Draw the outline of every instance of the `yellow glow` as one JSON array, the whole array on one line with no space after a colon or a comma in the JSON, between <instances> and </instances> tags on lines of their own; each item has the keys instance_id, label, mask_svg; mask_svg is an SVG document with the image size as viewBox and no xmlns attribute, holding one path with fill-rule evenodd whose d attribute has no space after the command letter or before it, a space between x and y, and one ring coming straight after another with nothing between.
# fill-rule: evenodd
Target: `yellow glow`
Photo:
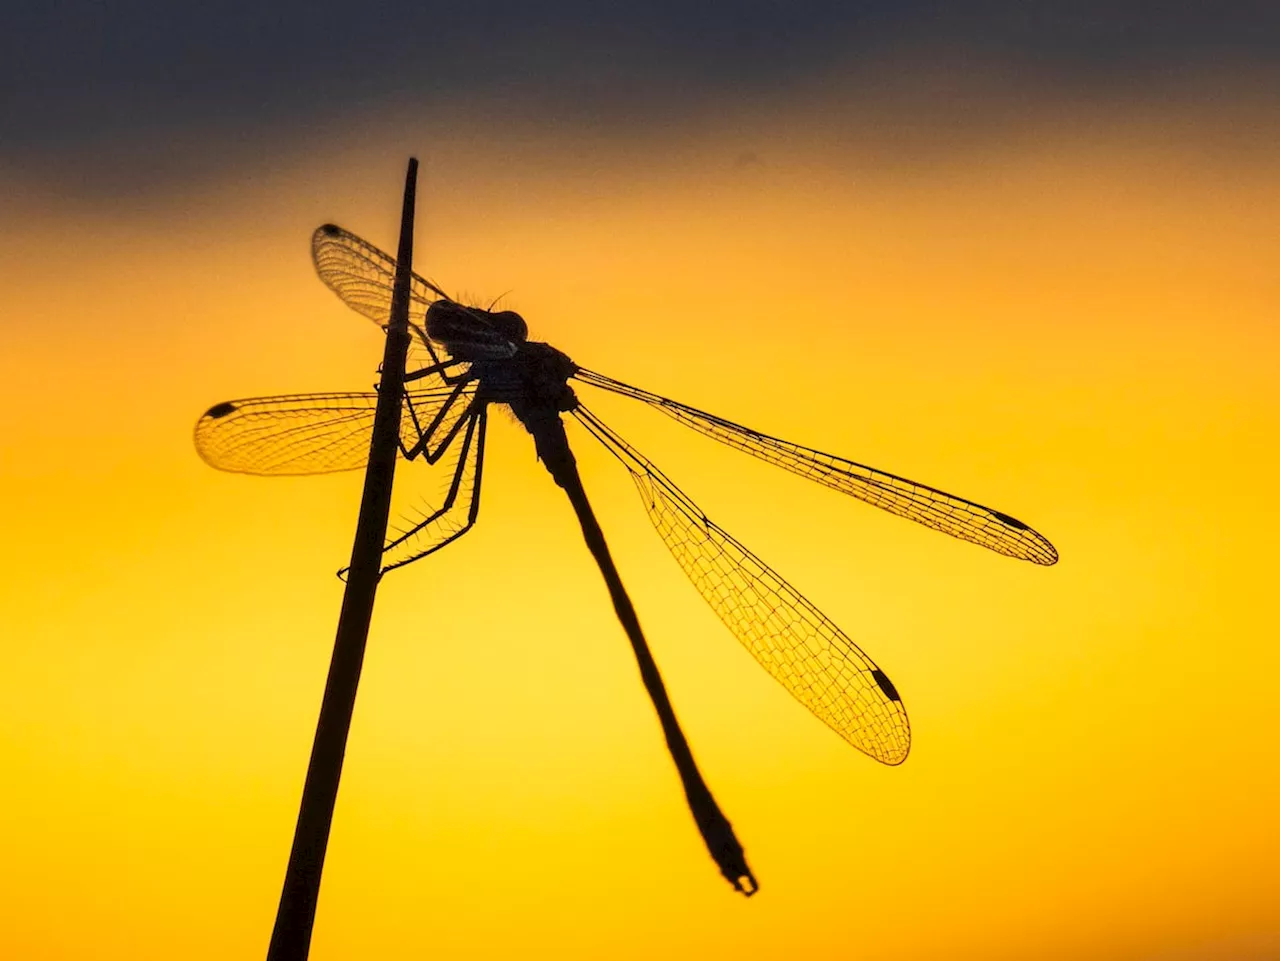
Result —
<instances>
[{"instance_id":1,"label":"yellow glow","mask_svg":"<svg viewBox=\"0 0 1280 961\"><path fill-rule=\"evenodd\" d=\"M762 149L763 165L734 166L732 144L673 161L619 160L587 182L440 154L425 165L418 267L449 289L504 301L580 363L768 431L966 495L1027 520L1057 543L1063 562L1048 571L989 555L748 461L647 413L579 392L718 520L788 577L880 662L904 694L916 736L911 760L892 771L857 755L798 706L741 651L663 552L624 474L576 433L584 474L698 757L764 888L750 903L731 895L701 848L607 597L564 503L514 423L494 418L480 526L446 552L386 579L380 594L328 861L312 958L1054 958L1212 957L1275 948L1280 856L1273 561L1280 523L1270 495L1280 469L1274 226L1280 215L1271 172L1162 149L1049 142L900 172L838 154ZM10 226L0 301L0 475L6 549L0 564L0 818L4 823L0 956L17 958L211 961L260 954L270 929L328 656L359 491L358 475L269 481L213 473L194 456L189 429L202 409L229 396L368 387L380 348L378 332L315 282L306 255L310 229L330 218L391 248L401 156L334 156L258 184L161 199L144 211L52 209Z\"/></svg>"}]
</instances>

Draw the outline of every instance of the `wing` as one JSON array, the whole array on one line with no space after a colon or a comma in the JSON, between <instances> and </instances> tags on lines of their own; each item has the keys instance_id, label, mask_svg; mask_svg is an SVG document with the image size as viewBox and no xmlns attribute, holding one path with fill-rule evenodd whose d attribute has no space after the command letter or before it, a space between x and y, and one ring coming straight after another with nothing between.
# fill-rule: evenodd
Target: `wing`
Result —
<instances>
[{"instance_id":1,"label":"wing","mask_svg":"<svg viewBox=\"0 0 1280 961\"><path fill-rule=\"evenodd\" d=\"M394 258L355 235L333 224L326 224L315 230L312 239L313 261L320 277L348 306L384 327L389 322L396 262ZM430 304L439 299L449 299L437 286L415 273L410 274L410 320L420 325Z\"/></svg>"},{"instance_id":2,"label":"wing","mask_svg":"<svg viewBox=\"0 0 1280 961\"><path fill-rule=\"evenodd\" d=\"M463 535L475 524L478 515L488 409L483 405L479 405L466 415L465 428L458 433L461 439L449 444L442 462L449 465L447 486L438 499L439 506L421 505L400 523L385 545L383 552L383 572L405 565L435 552Z\"/></svg>"},{"instance_id":3,"label":"wing","mask_svg":"<svg viewBox=\"0 0 1280 961\"><path fill-rule=\"evenodd\" d=\"M378 394L370 393L320 393L251 398L214 404L197 422L194 432L195 447L204 461L219 470L259 475L300 475L336 472L364 467L367 459ZM429 428L439 436L445 436L468 411L475 388L474 383L450 389L407 390L405 394L407 415L401 418L401 450L422 449L422 431Z\"/></svg>"},{"instance_id":4,"label":"wing","mask_svg":"<svg viewBox=\"0 0 1280 961\"><path fill-rule=\"evenodd\" d=\"M764 562L709 519L664 474L581 405L573 413L628 469L653 524L682 569L722 621L765 669L816 716L862 752L888 765L900 764L907 756L910 744L909 722L898 693L885 674L829 619Z\"/></svg>"},{"instance_id":5,"label":"wing","mask_svg":"<svg viewBox=\"0 0 1280 961\"><path fill-rule=\"evenodd\" d=\"M1012 516L928 486L857 463L764 434L675 401L580 368L575 376L587 383L648 403L677 421L723 443L880 508L933 529L1011 557L1027 560L1043 565L1057 563L1059 553L1045 537Z\"/></svg>"},{"instance_id":6,"label":"wing","mask_svg":"<svg viewBox=\"0 0 1280 961\"><path fill-rule=\"evenodd\" d=\"M384 328L389 321L396 263L395 258L359 237L333 224L326 224L315 230L312 239L313 262L322 281L347 305ZM447 297L440 288L416 273L411 272L409 316L411 341L406 370L411 371L437 365L450 358L439 348L430 344L425 335L425 314L431 303Z\"/></svg>"},{"instance_id":7,"label":"wing","mask_svg":"<svg viewBox=\"0 0 1280 961\"><path fill-rule=\"evenodd\" d=\"M312 258L320 279L348 306L385 328L390 316L396 259L359 237L333 224L326 224L315 230L312 239ZM450 300L438 286L411 271L409 316L411 339L406 368L409 372L437 366L452 359L442 347L429 341L425 329L426 310L437 300ZM469 365L455 361L451 373L465 372ZM444 378L435 377L434 385L446 382Z\"/></svg>"}]
</instances>

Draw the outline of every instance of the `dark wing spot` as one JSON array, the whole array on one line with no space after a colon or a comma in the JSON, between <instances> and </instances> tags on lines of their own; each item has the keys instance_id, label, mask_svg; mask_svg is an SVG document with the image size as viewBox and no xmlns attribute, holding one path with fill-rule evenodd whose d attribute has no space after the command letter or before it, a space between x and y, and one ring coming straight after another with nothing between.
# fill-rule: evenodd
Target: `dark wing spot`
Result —
<instances>
[{"instance_id":1,"label":"dark wing spot","mask_svg":"<svg viewBox=\"0 0 1280 961\"><path fill-rule=\"evenodd\" d=\"M886 696L891 700L896 702L900 702L900 696L893 684L885 674L880 669L874 669L871 673L873 678Z\"/></svg>"},{"instance_id":2,"label":"dark wing spot","mask_svg":"<svg viewBox=\"0 0 1280 961\"><path fill-rule=\"evenodd\" d=\"M224 402L215 405L206 412L205 416L216 419L224 417L236 411L237 409L236 405L230 402Z\"/></svg>"},{"instance_id":3,"label":"dark wing spot","mask_svg":"<svg viewBox=\"0 0 1280 961\"><path fill-rule=\"evenodd\" d=\"M992 515L999 521L1008 527L1018 530L1029 530L1028 525L1006 514L996 511L991 511Z\"/></svg>"},{"instance_id":4,"label":"dark wing spot","mask_svg":"<svg viewBox=\"0 0 1280 961\"><path fill-rule=\"evenodd\" d=\"M329 236L338 236L341 232L341 228L334 224L330 223L325 223L320 229L321 232Z\"/></svg>"}]
</instances>

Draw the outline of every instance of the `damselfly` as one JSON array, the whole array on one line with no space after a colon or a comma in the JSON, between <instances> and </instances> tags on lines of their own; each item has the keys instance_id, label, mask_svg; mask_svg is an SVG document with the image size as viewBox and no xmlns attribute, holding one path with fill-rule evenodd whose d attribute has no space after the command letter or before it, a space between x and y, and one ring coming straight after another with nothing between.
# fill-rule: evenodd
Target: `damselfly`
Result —
<instances>
[{"instance_id":1,"label":"damselfly","mask_svg":"<svg viewBox=\"0 0 1280 961\"><path fill-rule=\"evenodd\" d=\"M609 450L629 473L656 530L690 580L738 640L795 698L857 749L886 764L899 765L909 753L910 733L906 712L892 682L852 640L779 574L704 514L671 479L581 402L572 385L584 384L639 401L711 438L902 517L1005 555L1043 565L1055 564L1058 553L1046 538L1010 515L910 480L771 436L581 367L554 346L529 340L526 323L517 313L462 305L416 273L411 280L411 344L399 441L404 459L444 465L450 480L439 505L387 539L383 573L430 555L471 529L478 516L488 413L492 405L506 405L532 435L539 458L570 498L630 640L699 828L722 872L735 888L750 895L758 888L738 842L698 771L582 486L561 418L568 413ZM195 427L195 446L206 462L222 470L263 475L313 474L356 469L366 464L377 393L324 393L251 398L215 404ZM389 322L395 259L335 225L324 225L313 234L312 255L321 279L349 306L383 326Z\"/></svg>"}]
</instances>

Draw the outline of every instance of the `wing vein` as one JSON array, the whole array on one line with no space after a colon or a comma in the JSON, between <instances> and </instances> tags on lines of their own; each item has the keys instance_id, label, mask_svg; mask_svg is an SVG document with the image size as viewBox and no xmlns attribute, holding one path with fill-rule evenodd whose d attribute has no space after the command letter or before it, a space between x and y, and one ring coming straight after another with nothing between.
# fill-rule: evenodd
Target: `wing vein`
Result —
<instances>
[{"instance_id":1,"label":"wing vein","mask_svg":"<svg viewBox=\"0 0 1280 961\"><path fill-rule=\"evenodd\" d=\"M1012 516L977 503L906 478L756 431L725 419L582 368L574 375L588 384L644 402L682 424L720 442L881 509L946 534L979 545L1000 554L1044 565L1056 563L1059 554L1047 538Z\"/></svg>"}]
</instances>

